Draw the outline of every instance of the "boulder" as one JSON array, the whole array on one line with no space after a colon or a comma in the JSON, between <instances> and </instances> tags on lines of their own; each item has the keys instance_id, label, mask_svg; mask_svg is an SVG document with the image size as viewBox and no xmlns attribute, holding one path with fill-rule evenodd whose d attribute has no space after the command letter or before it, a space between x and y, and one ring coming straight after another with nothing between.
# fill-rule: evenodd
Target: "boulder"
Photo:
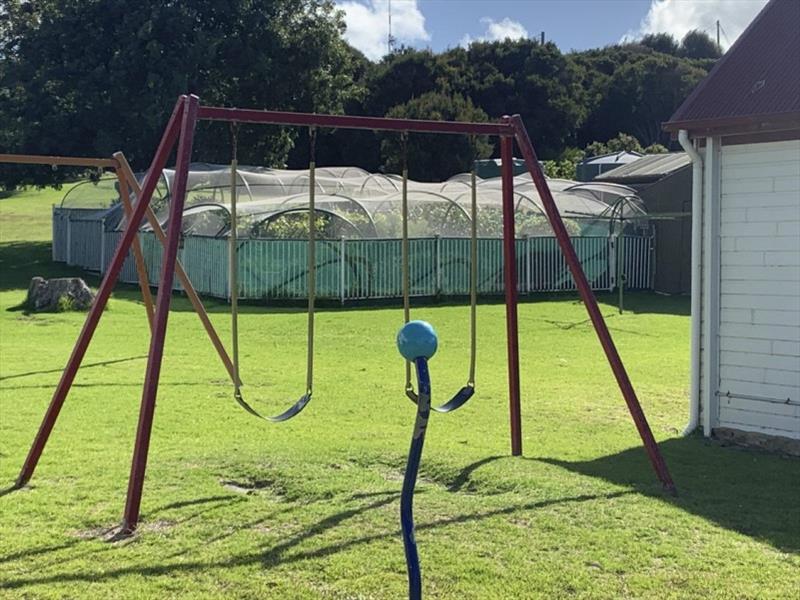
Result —
<instances>
[{"instance_id":1,"label":"boulder","mask_svg":"<svg viewBox=\"0 0 800 600\"><path fill-rule=\"evenodd\" d=\"M26 301L26 305L29 310L37 312L50 311L77 310L81 311L86 310L90 307L94 299L94 295L83 279L75 277L69 278L55 278L47 280L41 277L33 277L29 285Z\"/></svg>"}]
</instances>

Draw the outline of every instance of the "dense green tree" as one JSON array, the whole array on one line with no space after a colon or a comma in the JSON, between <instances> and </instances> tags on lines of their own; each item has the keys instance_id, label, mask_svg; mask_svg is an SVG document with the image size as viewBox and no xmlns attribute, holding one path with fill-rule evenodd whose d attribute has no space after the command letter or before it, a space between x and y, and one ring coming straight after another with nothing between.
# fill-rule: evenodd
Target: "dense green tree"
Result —
<instances>
[{"instance_id":1,"label":"dense green tree","mask_svg":"<svg viewBox=\"0 0 800 600\"><path fill-rule=\"evenodd\" d=\"M679 47L669 34L652 34L637 42L563 55L554 44L528 40L477 43L440 52L402 48L373 63L342 40L343 23L331 0L197 0L190 2L90 0L5 0L0 8L0 151L105 155L122 148L140 169L146 167L178 93L197 92L206 104L355 114L463 118L497 118L505 114L521 114L541 158L553 161L552 172L569 173L580 159L569 151L603 139L606 150L620 131L630 132L645 146L667 141L660 127L717 60L704 32L689 32ZM397 167L392 138L365 131L321 129L315 146L318 165L357 165L371 171ZM309 157L308 132L289 128L242 126L240 133L240 161L263 165L305 167ZM463 152L464 142L448 136L431 136L409 150L424 157L412 169L412 175L428 179L469 168ZM229 132L226 125L206 123L199 125L194 160L226 162L230 159ZM40 169L0 171L0 184L59 181L68 173ZM482 156L492 151L482 145Z\"/></svg>"},{"instance_id":2,"label":"dense green tree","mask_svg":"<svg viewBox=\"0 0 800 600\"><path fill-rule=\"evenodd\" d=\"M412 179L424 181L441 181L458 173L470 171L473 160L491 156L492 147L483 136L471 139L467 136L455 135L410 134L407 143L407 160L409 175ZM388 116L399 118L426 119L482 122L487 120L487 114L469 100L457 95L447 95L435 92L429 92L389 110ZM403 145L399 134L384 134L381 146L381 156L387 172L398 173L402 172L403 154Z\"/></svg>"},{"instance_id":3,"label":"dense green tree","mask_svg":"<svg viewBox=\"0 0 800 600\"><path fill-rule=\"evenodd\" d=\"M634 136L620 131L615 137L603 142L596 141L588 145L585 149L585 157L600 156L606 154L622 152L626 151L642 153L643 149L638 139Z\"/></svg>"},{"instance_id":4,"label":"dense green tree","mask_svg":"<svg viewBox=\"0 0 800 600\"><path fill-rule=\"evenodd\" d=\"M606 95L596 108L594 131L595 139L606 139L614 135L622 126L644 144L648 145L665 139L661 126L677 108L705 75L705 71L684 60L658 53L621 66L610 79Z\"/></svg>"},{"instance_id":5,"label":"dense green tree","mask_svg":"<svg viewBox=\"0 0 800 600\"><path fill-rule=\"evenodd\" d=\"M644 148L644 154L661 154L668 153L669 149L665 146L658 143L654 143Z\"/></svg>"},{"instance_id":6,"label":"dense green tree","mask_svg":"<svg viewBox=\"0 0 800 600\"><path fill-rule=\"evenodd\" d=\"M684 37L681 42L680 51L681 56L692 59L715 59L721 57L721 52L718 46L707 33L701 30L690 30Z\"/></svg>"},{"instance_id":7,"label":"dense green tree","mask_svg":"<svg viewBox=\"0 0 800 600\"><path fill-rule=\"evenodd\" d=\"M105 156L118 149L125 150L137 168L146 167L178 94L197 93L204 103L303 111L340 112L357 92L353 73L361 67L341 37L345 25L331 0L196 0L189 2L106 0L9 0L4 27L6 36L1 50L4 64L0 73L0 119L4 125L3 149L26 152ZM260 164L283 164L295 133L280 128L242 127L240 160ZM205 123L198 126L195 160L226 161L230 156L227 126ZM34 172L38 183L58 175L39 169Z\"/></svg>"},{"instance_id":8,"label":"dense green tree","mask_svg":"<svg viewBox=\"0 0 800 600\"><path fill-rule=\"evenodd\" d=\"M566 58L553 43L542 44L532 40L472 43L464 55L470 72L461 87L453 90L470 98L494 119L505 114L520 113L541 157L546 158L556 156L575 139L575 133L586 117L587 113L580 72L573 63Z\"/></svg>"},{"instance_id":9,"label":"dense green tree","mask_svg":"<svg viewBox=\"0 0 800 600\"><path fill-rule=\"evenodd\" d=\"M652 33L644 36L638 43L644 46L650 48L654 51L675 56L679 55L679 45L675 38L671 35L666 33Z\"/></svg>"}]
</instances>

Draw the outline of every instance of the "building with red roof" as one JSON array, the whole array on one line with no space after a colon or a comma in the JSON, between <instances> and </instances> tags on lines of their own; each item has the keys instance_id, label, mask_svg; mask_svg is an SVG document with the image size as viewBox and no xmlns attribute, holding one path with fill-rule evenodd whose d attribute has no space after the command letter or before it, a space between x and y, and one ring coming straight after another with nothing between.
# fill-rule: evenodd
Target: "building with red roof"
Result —
<instances>
[{"instance_id":1,"label":"building with red roof","mask_svg":"<svg viewBox=\"0 0 800 600\"><path fill-rule=\"evenodd\" d=\"M687 432L701 426L705 434L796 451L800 448L800 3L796 0L771 0L734 44L663 127L675 135L692 158L692 308L690 416Z\"/></svg>"}]
</instances>

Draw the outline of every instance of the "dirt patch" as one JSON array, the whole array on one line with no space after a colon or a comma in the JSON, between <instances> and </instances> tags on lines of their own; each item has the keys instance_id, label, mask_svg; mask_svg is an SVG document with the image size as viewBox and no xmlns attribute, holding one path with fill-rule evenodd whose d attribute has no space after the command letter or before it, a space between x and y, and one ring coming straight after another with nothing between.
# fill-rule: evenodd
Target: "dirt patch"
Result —
<instances>
[{"instance_id":1,"label":"dirt patch","mask_svg":"<svg viewBox=\"0 0 800 600\"><path fill-rule=\"evenodd\" d=\"M261 479L263 480L242 481L232 480L221 480L220 483L225 489L238 493L248 495L259 493L265 491L276 494L275 486L275 482L272 480Z\"/></svg>"}]
</instances>

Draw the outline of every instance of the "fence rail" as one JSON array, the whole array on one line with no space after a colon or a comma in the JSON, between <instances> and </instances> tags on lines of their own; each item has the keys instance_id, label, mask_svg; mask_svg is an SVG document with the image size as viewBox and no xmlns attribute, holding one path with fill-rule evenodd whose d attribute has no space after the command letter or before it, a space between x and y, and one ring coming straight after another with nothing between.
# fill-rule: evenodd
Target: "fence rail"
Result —
<instances>
[{"instance_id":1,"label":"fence rail","mask_svg":"<svg viewBox=\"0 0 800 600\"><path fill-rule=\"evenodd\" d=\"M401 263L402 243L397 239L346 239L317 241L317 293L319 297L341 300L396 298L402 295ZM300 299L306 297L307 245L305 240L246 239L239 242L239 298L244 299ZM652 279L652 256L654 241L651 236L626 236L622 239L582 236L571 238L592 288L597 291L614 289L619 279L617 272L622 268L627 289L650 289ZM463 296L469 293L470 261L470 239L435 237L411 239L409 243L410 288L412 296ZM100 215L93 211L78 211L53 207L53 260L79 266L88 270L106 272L122 232L108 230ZM516 239L518 287L521 294L576 290L555 236ZM197 291L202 294L223 299L230 298L228 279L228 239L186 235L178 255ZM502 240L485 238L478 241L478 294L497 295L503 293L503 259ZM139 235L151 285L158 285L162 248L152 232L140 232ZM119 279L130 284L138 281L133 259L129 253ZM174 290L182 289L177 279Z\"/></svg>"}]
</instances>

